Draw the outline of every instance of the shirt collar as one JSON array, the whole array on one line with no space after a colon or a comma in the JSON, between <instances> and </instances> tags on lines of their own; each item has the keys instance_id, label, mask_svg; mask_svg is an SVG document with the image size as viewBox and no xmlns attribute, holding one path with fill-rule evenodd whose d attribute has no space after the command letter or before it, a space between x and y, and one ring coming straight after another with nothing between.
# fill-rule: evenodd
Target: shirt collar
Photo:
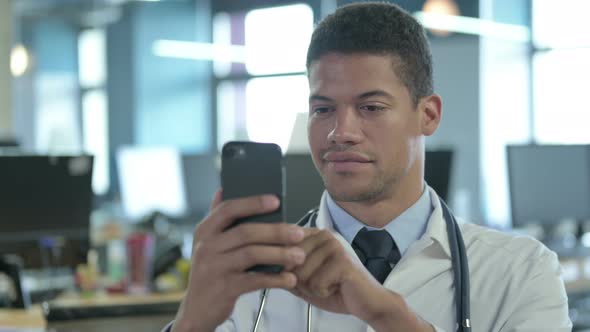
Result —
<instances>
[{"instance_id":1,"label":"shirt collar","mask_svg":"<svg viewBox=\"0 0 590 332\"><path fill-rule=\"evenodd\" d=\"M381 228L387 230L393 238L397 245L402 255L406 252L410 245L420 238L425 232L428 222L433 210L430 190L425 186L421 196L411 207L406 210L399 216L388 223L385 227ZM334 229L338 232L351 244L358 231L364 227L370 230L377 230L377 228L367 226L349 214L336 203L327 192L325 196L327 209L333 222Z\"/></svg>"}]
</instances>

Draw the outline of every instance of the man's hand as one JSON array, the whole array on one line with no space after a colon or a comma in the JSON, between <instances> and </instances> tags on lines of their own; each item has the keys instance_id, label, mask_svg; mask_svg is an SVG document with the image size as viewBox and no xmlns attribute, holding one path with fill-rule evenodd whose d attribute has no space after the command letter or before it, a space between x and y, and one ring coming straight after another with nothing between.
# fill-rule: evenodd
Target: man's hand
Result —
<instances>
[{"instance_id":1,"label":"man's hand","mask_svg":"<svg viewBox=\"0 0 590 332\"><path fill-rule=\"evenodd\" d=\"M345 248L330 231L311 228L307 228L305 238L299 245L305 252L306 259L304 263L293 270L297 278L297 285L291 292L317 307L321 309L333 312L353 315L366 322L377 331L435 331L430 325L422 320L411 311L402 297L380 285L358 260L346 252Z\"/></svg>"},{"instance_id":2,"label":"man's hand","mask_svg":"<svg viewBox=\"0 0 590 332\"><path fill-rule=\"evenodd\" d=\"M275 196L261 196L225 201L221 201L221 191L218 191L213 201L210 214L202 221L195 232L192 255L192 264L186 294L180 307L172 330L176 332L183 331L212 331L229 317L239 296L249 292L265 288L279 288L290 289L296 285L296 277L292 272L288 272L304 261L304 253L302 249L295 246L304 238L303 228L285 223L269 224L242 224L233 228L227 229L237 218L269 212L278 209L279 201ZM271 274L244 272L247 268L258 264L276 264L285 266L285 272L278 274Z\"/></svg>"}]
</instances>

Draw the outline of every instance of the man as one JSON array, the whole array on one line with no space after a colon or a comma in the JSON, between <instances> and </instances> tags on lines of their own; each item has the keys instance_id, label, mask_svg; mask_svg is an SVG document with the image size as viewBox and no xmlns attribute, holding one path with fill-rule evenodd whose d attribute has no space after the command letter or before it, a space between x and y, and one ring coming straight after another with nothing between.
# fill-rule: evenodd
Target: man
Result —
<instances>
[{"instance_id":1,"label":"man","mask_svg":"<svg viewBox=\"0 0 590 332\"><path fill-rule=\"evenodd\" d=\"M278 200L270 195L222 202L217 192L209 215L196 229L190 278L186 295L172 327L172 331L250 331L256 323L263 289L268 289L258 328L265 331L304 331L309 323L314 331L453 331L457 329L456 301L450 246L439 198L423 181L424 137L434 134L441 120L442 100L433 92L430 50L423 29L414 18L394 5L379 3L361 3L340 8L320 23L314 32L308 52L307 64L310 89L308 136L314 162L326 186L313 228L291 225L243 225L224 231L237 217L272 211L278 207ZM514 237L462 222L460 228L467 252L471 285L471 323L474 331L570 331L571 324L568 318L567 301L556 255L534 240ZM254 264L282 264L286 269L276 275L243 272ZM380 258L371 256L364 244L372 242L389 243L387 255Z\"/></svg>"}]
</instances>

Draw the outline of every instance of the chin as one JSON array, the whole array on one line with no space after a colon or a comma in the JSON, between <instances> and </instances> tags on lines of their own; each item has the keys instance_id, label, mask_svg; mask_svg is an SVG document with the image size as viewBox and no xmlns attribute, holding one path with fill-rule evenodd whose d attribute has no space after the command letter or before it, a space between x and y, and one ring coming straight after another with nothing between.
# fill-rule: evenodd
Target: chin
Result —
<instances>
[{"instance_id":1,"label":"chin","mask_svg":"<svg viewBox=\"0 0 590 332\"><path fill-rule=\"evenodd\" d=\"M326 189L330 195L335 201L346 202L354 202L371 201L377 198L382 194L382 190L374 190L377 188L372 188L369 186L360 186L348 185L345 183L341 183L340 185L334 186L326 185Z\"/></svg>"}]
</instances>

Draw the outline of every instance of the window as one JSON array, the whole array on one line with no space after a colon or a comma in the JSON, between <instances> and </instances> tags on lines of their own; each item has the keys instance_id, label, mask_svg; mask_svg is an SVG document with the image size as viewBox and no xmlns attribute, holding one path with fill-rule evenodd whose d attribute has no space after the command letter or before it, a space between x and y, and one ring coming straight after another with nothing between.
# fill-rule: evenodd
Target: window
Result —
<instances>
[{"instance_id":1,"label":"window","mask_svg":"<svg viewBox=\"0 0 590 332\"><path fill-rule=\"evenodd\" d=\"M92 185L94 193L98 195L106 194L109 188L109 183L108 114L108 99L105 87L106 79L106 39L104 30L100 29L84 30L79 34L78 43L79 83L81 88L82 128L83 148L85 152L94 156L94 161Z\"/></svg>"},{"instance_id":2,"label":"window","mask_svg":"<svg viewBox=\"0 0 590 332\"><path fill-rule=\"evenodd\" d=\"M215 73L219 80L217 87L217 136L219 149L226 141L238 139L277 143L286 152L297 113L307 112L307 98L309 93L305 71L305 53L310 40L313 28L313 13L311 7L305 4L292 5L252 10L246 13L220 13L215 16L213 22L214 45L244 46L245 60L241 63L233 59L215 59L214 64Z\"/></svg>"},{"instance_id":3,"label":"window","mask_svg":"<svg viewBox=\"0 0 590 332\"><path fill-rule=\"evenodd\" d=\"M542 0L534 0L533 5L533 40L536 51L533 57L533 127L534 139L539 143L562 143L581 144L590 143L590 133L586 125L590 120L590 113L585 105L581 105L576 97L586 95L587 78L590 74L590 65L588 61L590 54L590 35L584 32L590 31L590 22L586 17L590 7L590 2L583 0L568 0L560 2L558 6L554 2Z\"/></svg>"}]
</instances>

